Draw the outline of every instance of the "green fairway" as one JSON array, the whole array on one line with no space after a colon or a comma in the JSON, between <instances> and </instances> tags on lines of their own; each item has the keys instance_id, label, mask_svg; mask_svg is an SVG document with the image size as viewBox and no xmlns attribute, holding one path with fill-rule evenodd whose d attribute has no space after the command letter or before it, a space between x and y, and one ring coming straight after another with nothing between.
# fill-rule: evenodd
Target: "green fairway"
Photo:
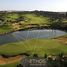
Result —
<instances>
[{"instance_id":1,"label":"green fairway","mask_svg":"<svg viewBox=\"0 0 67 67\"><path fill-rule=\"evenodd\" d=\"M6 16L2 19L4 19L4 24L2 20L0 23L1 24L3 25L0 25L0 33L3 34L1 33L6 33L7 31L7 33L11 31L22 29L24 29L28 26L31 26L28 24L34 24L41 25L45 24L43 25L47 25L49 21L49 18L48 17L38 16L36 14L32 14L31 12L31 14L27 13L28 14L21 14L21 15L14 13L10 13L12 14L8 13L8 14L3 16Z\"/></svg>"},{"instance_id":2,"label":"green fairway","mask_svg":"<svg viewBox=\"0 0 67 67\"><path fill-rule=\"evenodd\" d=\"M23 30L27 29L31 29L32 27L39 28L37 27L42 28L40 27L49 28L56 28L57 30L58 27L66 29L67 25L67 19L61 18L62 19L56 18L51 18L51 16L46 15L48 16L41 14L37 15L35 12L31 13L26 13L28 12L24 13L22 11L21 15L20 13L14 13L10 12L12 13L8 12L6 13L2 15L1 14L0 23L0 32L1 34L4 33L8 32L6 33L13 31L15 31L21 29L25 29Z\"/></svg>"},{"instance_id":3,"label":"green fairway","mask_svg":"<svg viewBox=\"0 0 67 67\"><path fill-rule=\"evenodd\" d=\"M12 55L16 55L21 53L25 53L23 52L28 53L31 55L35 53L36 53L40 56L42 56L46 53L47 54L57 54L61 52L65 52L63 53L67 54L67 45L65 45L61 43L56 40L52 39L31 39L33 40L29 40L22 42L23 41L20 42L12 43L4 45L1 45L0 48L0 54L4 54L7 55L5 54Z\"/></svg>"},{"instance_id":4,"label":"green fairway","mask_svg":"<svg viewBox=\"0 0 67 67\"><path fill-rule=\"evenodd\" d=\"M5 26L1 26L0 29L0 34L11 32L12 30L10 26L4 25Z\"/></svg>"},{"instance_id":5,"label":"green fairway","mask_svg":"<svg viewBox=\"0 0 67 67\"><path fill-rule=\"evenodd\" d=\"M24 14L24 16L26 19L24 23L27 24L42 24L42 23L46 24L50 21L48 20L49 18L41 16L38 16L34 14Z\"/></svg>"},{"instance_id":6,"label":"green fairway","mask_svg":"<svg viewBox=\"0 0 67 67\"><path fill-rule=\"evenodd\" d=\"M0 65L0 67L18 67L16 66L20 63L19 62L17 63L10 64Z\"/></svg>"}]
</instances>

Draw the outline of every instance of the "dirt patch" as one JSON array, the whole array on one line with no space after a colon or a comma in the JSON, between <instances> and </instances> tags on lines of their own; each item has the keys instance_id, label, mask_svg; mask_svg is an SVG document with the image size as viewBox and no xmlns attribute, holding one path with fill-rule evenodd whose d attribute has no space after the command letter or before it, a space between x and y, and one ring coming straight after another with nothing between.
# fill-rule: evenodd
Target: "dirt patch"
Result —
<instances>
[{"instance_id":1,"label":"dirt patch","mask_svg":"<svg viewBox=\"0 0 67 67\"><path fill-rule=\"evenodd\" d=\"M0 65L9 64L19 62L21 61L23 57L20 55L13 57L5 58L1 56L0 57Z\"/></svg>"},{"instance_id":2,"label":"dirt patch","mask_svg":"<svg viewBox=\"0 0 67 67\"><path fill-rule=\"evenodd\" d=\"M58 40L58 41L67 45L67 36L62 36L55 39Z\"/></svg>"}]
</instances>

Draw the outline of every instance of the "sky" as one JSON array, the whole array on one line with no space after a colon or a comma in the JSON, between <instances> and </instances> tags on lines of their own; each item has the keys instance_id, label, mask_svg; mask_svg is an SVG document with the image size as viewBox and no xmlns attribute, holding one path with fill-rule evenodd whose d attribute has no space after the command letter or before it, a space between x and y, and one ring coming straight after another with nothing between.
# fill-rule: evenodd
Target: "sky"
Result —
<instances>
[{"instance_id":1,"label":"sky","mask_svg":"<svg viewBox=\"0 0 67 67\"><path fill-rule=\"evenodd\" d=\"M14 10L23 11L27 11L38 10L49 11L62 12L66 12L67 10L67 0L0 0L0 11L5 10Z\"/></svg>"}]
</instances>

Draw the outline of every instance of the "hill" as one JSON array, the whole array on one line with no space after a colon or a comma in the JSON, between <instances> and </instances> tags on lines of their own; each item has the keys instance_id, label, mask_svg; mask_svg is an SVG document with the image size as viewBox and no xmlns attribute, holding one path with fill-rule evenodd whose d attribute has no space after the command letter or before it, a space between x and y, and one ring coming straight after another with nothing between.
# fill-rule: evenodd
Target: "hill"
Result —
<instances>
[{"instance_id":1,"label":"hill","mask_svg":"<svg viewBox=\"0 0 67 67\"><path fill-rule=\"evenodd\" d=\"M24 29L30 29L34 27L35 28L50 28L61 29L65 29L66 31L67 27L67 22L66 13L60 13L54 12L40 11L25 11L21 12L22 11L18 12L0 12L0 33L8 33L9 32L18 30L22 29L26 30Z\"/></svg>"}]
</instances>

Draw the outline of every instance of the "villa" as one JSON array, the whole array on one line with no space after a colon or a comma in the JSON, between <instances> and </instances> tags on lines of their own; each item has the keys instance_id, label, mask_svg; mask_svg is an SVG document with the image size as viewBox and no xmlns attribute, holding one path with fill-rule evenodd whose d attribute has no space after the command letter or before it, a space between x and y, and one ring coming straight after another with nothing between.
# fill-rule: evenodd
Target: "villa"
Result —
<instances>
[{"instance_id":1,"label":"villa","mask_svg":"<svg viewBox=\"0 0 67 67\"><path fill-rule=\"evenodd\" d=\"M46 59L42 58L37 57L39 58L33 57L35 58L29 58L25 57L23 60L22 62L21 60L21 66L18 67L47 67L47 63Z\"/></svg>"}]
</instances>

